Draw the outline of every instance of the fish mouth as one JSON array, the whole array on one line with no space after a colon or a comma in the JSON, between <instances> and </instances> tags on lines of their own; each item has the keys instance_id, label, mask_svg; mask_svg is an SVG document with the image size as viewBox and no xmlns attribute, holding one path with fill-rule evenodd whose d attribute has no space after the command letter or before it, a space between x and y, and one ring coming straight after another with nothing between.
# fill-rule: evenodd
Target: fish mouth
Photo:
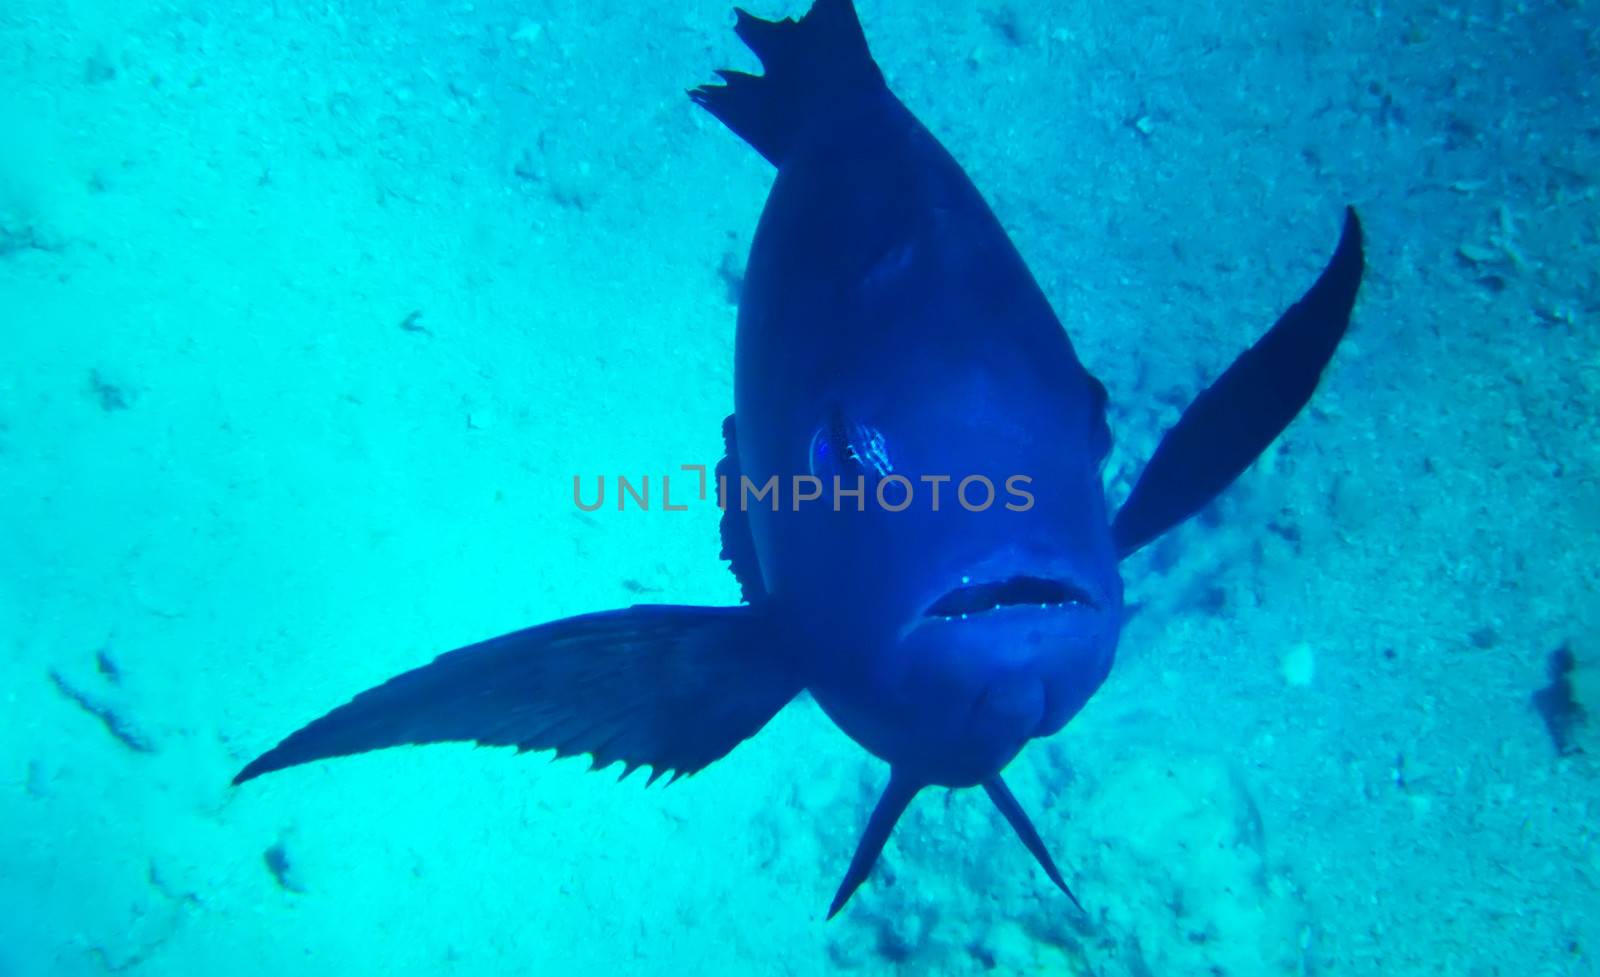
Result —
<instances>
[{"instance_id":1,"label":"fish mouth","mask_svg":"<svg viewBox=\"0 0 1600 977\"><path fill-rule=\"evenodd\" d=\"M1094 609L1098 606L1087 591L1069 581L1043 577L1020 575L997 580L974 583L963 582L962 586L945 594L926 609L924 618L962 619L1011 607L1028 607L1040 609L1066 609L1073 608Z\"/></svg>"}]
</instances>

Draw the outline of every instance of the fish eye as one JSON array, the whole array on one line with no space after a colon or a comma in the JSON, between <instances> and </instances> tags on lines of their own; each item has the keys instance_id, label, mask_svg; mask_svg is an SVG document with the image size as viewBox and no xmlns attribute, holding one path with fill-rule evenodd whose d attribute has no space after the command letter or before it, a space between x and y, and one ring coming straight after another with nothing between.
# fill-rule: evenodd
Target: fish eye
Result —
<instances>
[{"instance_id":1,"label":"fish eye","mask_svg":"<svg viewBox=\"0 0 1600 977\"><path fill-rule=\"evenodd\" d=\"M840 409L835 406L828 421L813 433L809 449L809 471L815 477L825 479L832 476L866 475L880 479L894 472L885 437L874 427L846 419Z\"/></svg>"}]
</instances>

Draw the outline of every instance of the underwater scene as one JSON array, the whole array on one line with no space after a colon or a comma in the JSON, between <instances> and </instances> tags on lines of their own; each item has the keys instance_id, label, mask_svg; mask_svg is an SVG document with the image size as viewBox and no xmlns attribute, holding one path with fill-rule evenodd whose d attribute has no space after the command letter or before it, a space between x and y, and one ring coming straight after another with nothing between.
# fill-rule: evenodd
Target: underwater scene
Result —
<instances>
[{"instance_id":1,"label":"underwater scene","mask_svg":"<svg viewBox=\"0 0 1600 977\"><path fill-rule=\"evenodd\" d=\"M1016 0L722 0L377 0L9 0L0 24L0 977L128 975L1299 975L1600 976L1600 8L1585 0L1065 3Z\"/></svg>"}]
</instances>

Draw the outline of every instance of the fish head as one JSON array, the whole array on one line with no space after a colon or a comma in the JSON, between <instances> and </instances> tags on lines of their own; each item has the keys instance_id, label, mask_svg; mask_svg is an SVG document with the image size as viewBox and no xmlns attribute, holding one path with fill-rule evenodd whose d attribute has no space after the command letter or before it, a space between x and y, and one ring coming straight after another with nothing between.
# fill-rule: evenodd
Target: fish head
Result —
<instances>
[{"instance_id":1,"label":"fish head","mask_svg":"<svg viewBox=\"0 0 1600 977\"><path fill-rule=\"evenodd\" d=\"M1002 357L990 348L975 371L971 359L946 359L916 375L915 364L900 364L905 386L881 385L868 397L830 406L811 435L810 470L825 482L864 487L862 505L851 499L808 524L808 542L825 560L814 568L810 606L828 608L817 623L834 630L832 679L813 692L844 729L879 756L929 782L957 786L982 782L1010 761L1029 739L1058 732L1106 680L1123 620L1123 588L1110 531L1101 472L1110 444L1103 389L1074 359L1045 371L1025 356Z\"/></svg>"}]
</instances>

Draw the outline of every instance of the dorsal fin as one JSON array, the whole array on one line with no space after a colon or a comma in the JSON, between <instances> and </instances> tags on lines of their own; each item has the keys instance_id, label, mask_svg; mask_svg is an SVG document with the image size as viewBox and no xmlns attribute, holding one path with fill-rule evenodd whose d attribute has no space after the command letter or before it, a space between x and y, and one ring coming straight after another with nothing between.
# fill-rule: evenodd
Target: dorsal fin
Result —
<instances>
[{"instance_id":1,"label":"dorsal fin","mask_svg":"<svg viewBox=\"0 0 1600 977\"><path fill-rule=\"evenodd\" d=\"M797 134L822 115L838 112L842 102L884 88L883 75L873 60L851 0L818 0L801 20L767 21L736 8L735 32L758 57L765 72L760 76L729 70L717 71L723 85L706 85L690 90L689 95L776 166L782 162Z\"/></svg>"},{"instance_id":2,"label":"dorsal fin","mask_svg":"<svg viewBox=\"0 0 1600 977\"><path fill-rule=\"evenodd\" d=\"M748 515L741 504L740 478L735 417L731 413L723 422L725 453L715 470L715 485L724 506L720 522L721 544L720 558L729 562L730 568L740 586L742 600L746 603L758 603L766 596L763 580L748 521Z\"/></svg>"}]
</instances>

